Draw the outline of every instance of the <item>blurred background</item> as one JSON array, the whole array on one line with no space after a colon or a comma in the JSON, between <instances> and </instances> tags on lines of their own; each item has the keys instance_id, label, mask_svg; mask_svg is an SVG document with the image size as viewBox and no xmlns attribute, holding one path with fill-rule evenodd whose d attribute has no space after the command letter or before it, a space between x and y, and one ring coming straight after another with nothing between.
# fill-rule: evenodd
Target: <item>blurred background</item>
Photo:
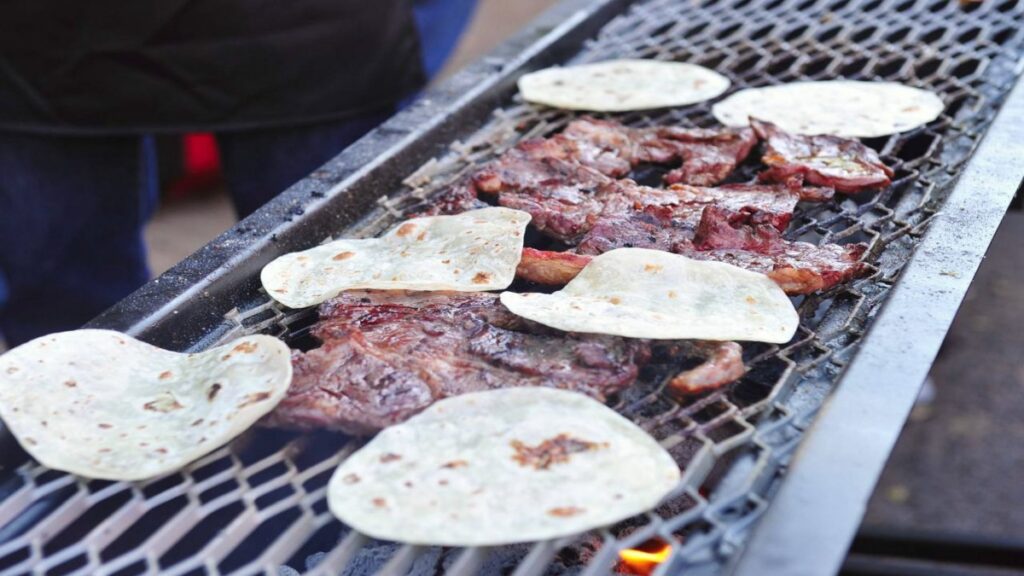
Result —
<instances>
[{"instance_id":1,"label":"blurred background","mask_svg":"<svg viewBox=\"0 0 1024 576\"><path fill-rule=\"evenodd\" d=\"M192 175L184 177L180 174L177 181L168 181L165 186L164 202L145 231L151 265L155 274L162 272L211 240L235 222L235 215L229 198L221 184L212 137L198 136L192 139ZM554 0L480 0L466 31L435 81L440 81L469 62L483 55L524 26L542 11L554 4ZM176 152L176 142L167 141L164 148ZM180 189L182 183L195 186L187 193ZM185 162L180 156L176 158L171 154L174 160Z\"/></svg>"}]
</instances>

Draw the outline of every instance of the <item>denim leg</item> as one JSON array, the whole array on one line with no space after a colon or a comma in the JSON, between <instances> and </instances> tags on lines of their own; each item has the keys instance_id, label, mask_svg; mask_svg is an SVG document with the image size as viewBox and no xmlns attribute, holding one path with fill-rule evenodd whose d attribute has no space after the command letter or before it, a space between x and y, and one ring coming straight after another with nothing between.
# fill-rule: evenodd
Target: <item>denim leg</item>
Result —
<instances>
[{"instance_id":1,"label":"denim leg","mask_svg":"<svg viewBox=\"0 0 1024 576\"><path fill-rule=\"evenodd\" d=\"M478 0L414 0L414 15L418 31L420 35L424 67L428 78L432 78L441 70L469 22Z\"/></svg>"},{"instance_id":2,"label":"denim leg","mask_svg":"<svg viewBox=\"0 0 1024 576\"><path fill-rule=\"evenodd\" d=\"M344 120L308 126L268 129L217 134L224 174L239 217L244 218L290 186L317 169L367 132L388 118L391 113L387 111Z\"/></svg>"},{"instance_id":3,"label":"denim leg","mask_svg":"<svg viewBox=\"0 0 1024 576\"><path fill-rule=\"evenodd\" d=\"M156 203L156 155L152 138L134 136L93 138L0 133L0 272L7 291L6 301L0 305L0 331L11 346L50 332L76 328L136 289L149 278L141 232Z\"/></svg>"}]
</instances>

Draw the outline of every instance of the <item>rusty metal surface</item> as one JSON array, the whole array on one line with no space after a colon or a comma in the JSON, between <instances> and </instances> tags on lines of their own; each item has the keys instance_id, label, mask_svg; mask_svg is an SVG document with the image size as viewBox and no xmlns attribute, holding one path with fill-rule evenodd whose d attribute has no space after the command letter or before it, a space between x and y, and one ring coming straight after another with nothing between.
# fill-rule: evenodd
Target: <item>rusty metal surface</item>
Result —
<instances>
[{"instance_id":1,"label":"rusty metal surface","mask_svg":"<svg viewBox=\"0 0 1024 576\"><path fill-rule=\"evenodd\" d=\"M312 245L332 234L374 234L454 179L529 135L547 134L565 125L571 114L526 105L511 97L515 74L577 53L576 63L626 56L684 60L704 64L731 77L736 88L805 79L848 78L893 80L937 90L947 104L946 114L930 125L902 135L869 141L898 172L893 187L876 194L799 209L789 236L812 242L868 242L872 276L824 294L797 299L803 323L797 337L788 346L745 345L749 374L726 390L680 404L661 393L666 375L678 365L664 357L643 373L642 381L612 403L663 443L686 471L677 491L656 509L606 529L561 541L481 550L410 547L371 540L342 526L326 509L324 489L332 470L361 442L330 433L303 435L258 429L178 473L146 483L87 482L25 463L0 475L0 571L66 573L366 573L606 574L616 568L618 551L655 537L672 544L672 555L658 573L717 574L736 561L775 494L786 494L788 464L822 405L856 356L868 329L938 212L944 209L957 180L1015 82L1024 45L1024 2L1009 0L964 5L940 0L707 0L700 2L652 0L636 4L593 33L603 13L581 11L583 2L569 2L560 20L549 16L518 60L484 59L500 80L459 102L462 111L436 122L437 129L406 129L401 118L381 129L394 131L391 146L432 137L411 156L418 164L431 155L439 156L417 170L377 177L375 161L363 147L336 160L352 168L344 177L327 170L290 191L260 217L291 215L289 224L242 223L236 234L255 234L264 250L256 258L230 249L213 260L222 271L197 281L188 275L188 261L167 279L190 278L167 297L150 286L151 307L111 312L99 323L122 327L181 348L202 347L254 331L276 334L299 346L313 313L284 311L261 297L248 299L224 321L209 318L217 306L188 310L189 296L203 305L203 291L224 292L225 276L251 277L274 252ZM707 104L676 110L614 116L632 125L667 123L713 126ZM356 201L327 190L346 177L377 185L391 196L375 204L365 193ZM458 134L443 127L465 117L487 119L477 108L501 104L480 129ZM320 193L295 212L297 193ZM963 221L970 222L972 203L957 202ZM592 10L618 10L626 3L604 2ZM992 232L979 231L973 239L986 244ZM284 245L268 249L278 231ZM254 287L239 279L239 294ZM306 225L305 235L285 235ZM897 384L915 390L917 381Z\"/></svg>"}]
</instances>

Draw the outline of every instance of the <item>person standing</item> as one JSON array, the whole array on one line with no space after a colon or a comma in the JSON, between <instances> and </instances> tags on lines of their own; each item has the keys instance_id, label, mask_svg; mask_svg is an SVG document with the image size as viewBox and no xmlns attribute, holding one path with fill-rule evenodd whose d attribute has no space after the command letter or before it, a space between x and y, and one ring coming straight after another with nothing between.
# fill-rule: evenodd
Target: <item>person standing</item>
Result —
<instances>
[{"instance_id":1,"label":"person standing","mask_svg":"<svg viewBox=\"0 0 1024 576\"><path fill-rule=\"evenodd\" d=\"M115 1L38 0L0 4L0 333L11 346L50 332L78 327L146 282L149 276L141 230L154 210L158 195L154 134L215 131L228 189L240 217L246 216L391 115L401 103L422 88L426 80L425 65L437 71L467 22L473 0L352 0L205 0Z\"/></svg>"}]
</instances>

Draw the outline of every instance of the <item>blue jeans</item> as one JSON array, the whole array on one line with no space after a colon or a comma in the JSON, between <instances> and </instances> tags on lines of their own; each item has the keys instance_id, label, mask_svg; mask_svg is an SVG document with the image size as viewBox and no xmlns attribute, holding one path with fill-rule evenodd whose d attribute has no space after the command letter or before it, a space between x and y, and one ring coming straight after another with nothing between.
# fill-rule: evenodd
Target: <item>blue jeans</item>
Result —
<instances>
[{"instance_id":1,"label":"blue jeans","mask_svg":"<svg viewBox=\"0 0 1024 576\"><path fill-rule=\"evenodd\" d=\"M140 287L149 277L141 230L156 206L158 177L154 140L149 136L71 137L0 132L0 335L12 346L47 333L76 328ZM383 112L352 119L302 127L217 134L227 184L240 217L248 215L296 181L307 175L389 116ZM415 0L415 15L422 39L425 67L431 77L440 69L468 21L476 0Z\"/></svg>"},{"instance_id":2,"label":"blue jeans","mask_svg":"<svg viewBox=\"0 0 1024 576\"><path fill-rule=\"evenodd\" d=\"M0 333L11 346L43 334L78 327L146 282L149 276L141 230L156 206L158 179L154 138L147 136L97 137L64 137L0 132ZM218 135L224 172L238 214L245 217L388 117L381 113L349 120L306 127L266 130Z\"/></svg>"}]
</instances>

